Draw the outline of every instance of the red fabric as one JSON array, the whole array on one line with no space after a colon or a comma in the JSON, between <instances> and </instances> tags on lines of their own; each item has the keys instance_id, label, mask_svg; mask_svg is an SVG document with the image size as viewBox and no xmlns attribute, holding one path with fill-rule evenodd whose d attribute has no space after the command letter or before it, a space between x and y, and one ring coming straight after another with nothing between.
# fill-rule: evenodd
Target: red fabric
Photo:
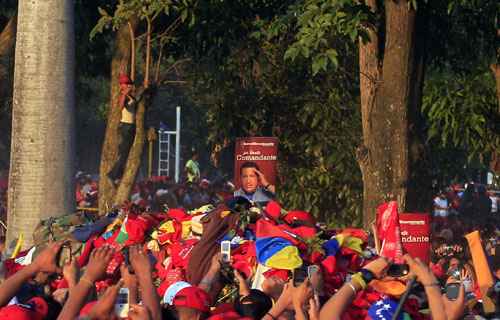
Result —
<instances>
[{"instance_id":1,"label":"red fabric","mask_svg":"<svg viewBox=\"0 0 500 320\"><path fill-rule=\"evenodd\" d=\"M309 255L304 258L304 260L305 260L311 264L321 264L321 262L325 259L324 254L318 251L314 251Z\"/></svg>"},{"instance_id":2,"label":"red fabric","mask_svg":"<svg viewBox=\"0 0 500 320\"><path fill-rule=\"evenodd\" d=\"M181 222L189 220L191 220L191 216L186 213L183 209L169 209L169 210L167 213L168 217L177 221L177 222Z\"/></svg>"},{"instance_id":3,"label":"red fabric","mask_svg":"<svg viewBox=\"0 0 500 320\"><path fill-rule=\"evenodd\" d=\"M279 203L275 201L269 201L265 208L265 212L275 220L279 219L281 215L281 207Z\"/></svg>"},{"instance_id":4,"label":"red fabric","mask_svg":"<svg viewBox=\"0 0 500 320\"><path fill-rule=\"evenodd\" d=\"M288 281L289 277L289 272L288 270L278 269L271 269L263 273L264 277L267 278L276 277L285 281Z\"/></svg>"},{"instance_id":5,"label":"red fabric","mask_svg":"<svg viewBox=\"0 0 500 320\"><path fill-rule=\"evenodd\" d=\"M29 309L25 307L18 305L11 305L0 309L0 319L3 320L42 320L47 316L48 312L48 305L45 300L39 297L34 297L27 302L27 304L32 305L34 309Z\"/></svg>"},{"instance_id":6,"label":"red fabric","mask_svg":"<svg viewBox=\"0 0 500 320\"><path fill-rule=\"evenodd\" d=\"M83 317L89 314L92 308L97 302L98 301L92 301L88 303L80 310L79 316Z\"/></svg>"},{"instance_id":7,"label":"red fabric","mask_svg":"<svg viewBox=\"0 0 500 320\"><path fill-rule=\"evenodd\" d=\"M287 223L291 224L295 221L305 221L309 223L314 225L316 223L314 217L309 213L305 211L289 211L287 215L283 218Z\"/></svg>"},{"instance_id":8,"label":"red fabric","mask_svg":"<svg viewBox=\"0 0 500 320\"><path fill-rule=\"evenodd\" d=\"M355 228L346 228L342 230L341 234L344 234L361 239L362 241L366 243L368 240L368 233L365 231L361 229Z\"/></svg>"},{"instance_id":9,"label":"red fabric","mask_svg":"<svg viewBox=\"0 0 500 320\"><path fill-rule=\"evenodd\" d=\"M183 289L178 292L173 300L173 305L177 307L184 307L194 309L203 312L208 312L210 305L210 299L207 293L203 290L197 287L191 286L193 287L188 287Z\"/></svg>"},{"instance_id":10,"label":"red fabric","mask_svg":"<svg viewBox=\"0 0 500 320\"><path fill-rule=\"evenodd\" d=\"M216 315L234 311L234 304L232 303L224 303L216 306L214 310L211 311L211 316Z\"/></svg>"},{"instance_id":11,"label":"red fabric","mask_svg":"<svg viewBox=\"0 0 500 320\"><path fill-rule=\"evenodd\" d=\"M24 267L25 266L16 263L14 259L7 259L4 263L6 273L5 277L6 279L13 275Z\"/></svg>"},{"instance_id":12,"label":"red fabric","mask_svg":"<svg viewBox=\"0 0 500 320\"><path fill-rule=\"evenodd\" d=\"M165 276L164 280L157 289L157 291L160 297L163 297L167 289L173 284L180 281L185 281L185 274L183 270L184 269L176 268L169 268Z\"/></svg>"},{"instance_id":13,"label":"red fabric","mask_svg":"<svg viewBox=\"0 0 500 320\"><path fill-rule=\"evenodd\" d=\"M176 242L169 246L170 255L172 260L172 266L175 268L179 268L186 269L190 259L192 251L195 245L199 241L196 239L190 239L183 242Z\"/></svg>"},{"instance_id":14,"label":"red fabric","mask_svg":"<svg viewBox=\"0 0 500 320\"><path fill-rule=\"evenodd\" d=\"M159 231L158 234L158 242L162 245L168 243L175 243L181 240L182 234L182 225L179 221L173 220L172 223L175 231L173 232L163 232Z\"/></svg>"},{"instance_id":15,"label":"red fabric","mask_svg":"<svg viewBox=\"0 0 500 320\"><path fill-rule=\"evenodd\" d=\"M336 271L336 257L334 256L329 256L321 262L321 264L327 273L332 274Z\"/></svg>"},{"instance_id":16,"label":"red fabric","mask_svg":"<svg viewBox=\"0 0 500 320\"><path fill-rule=\"evenodd\" d=\"M127 234L128 234L128 238L125 244L127 246L144 243L146 231L150 228L150 224L148 220L141 216L131 215L129 214L128 218L125 225Z\"/></svg>"},{"instance_id":17,"label":"red fabric","mask_svg":"<svg viewBox=\"0 0 500 320\"><path fill-rule=\"evenodd\" d=\"M298 227L291 229L292 232L300 237L304 239L311 239L315 237L317 233L315 228L304 226L300 226L302 227Z\"/></svg>"},{"instance_id":18,"label":"red fabric","mask_svg":"<svg viewBox=\"0 0 500 320\"><path fill-rule=\"evenodd\" d=\"M403 250L400 231L398 210L396 201L391 201L380 205L377 209L377 217L376 221L378 237L382 243L382 247L380 255L394 260L397 263L402 263Z\"/></svg>"},{"instance_id":19,"label":"red fabric","mask_svg":"<svg viewBox=\"0 0 500 320\"><path fill-rule=\"evenodd\" d=\"M239 246L233 250L231 255L233 260L233 265L232 263L233 268L237 270L245 276L245 277L250 278L253 273L253 269L256 264L256 256L255 245L253 241L247 241Z\"/></svg>"},{"instance_id":20,"label":"red fabric","mask_svg":"<svg viewBox=\"0 0 500 320\"><path fill-rule=\"evenodd\" d=\"M256 224L256 238L279 237L285 239L289 241L294 245L298 245L299 241L288 233L293 233L293 229L285 225L273 225L269 220L259 219Z\"/></svg>"},{"instance_id":21,"label":"red fabric","mask_svg":"<svg viewBox=\"0 0 500 320\"><path fill-rule=\"evenodd\" d=\"M97 235L93 235L85 244L83 250L77 261L80 268L81 268L87 264L90 257L90 255L94 247L94 242L97 238Z\"/></svg>"}]
</instances>

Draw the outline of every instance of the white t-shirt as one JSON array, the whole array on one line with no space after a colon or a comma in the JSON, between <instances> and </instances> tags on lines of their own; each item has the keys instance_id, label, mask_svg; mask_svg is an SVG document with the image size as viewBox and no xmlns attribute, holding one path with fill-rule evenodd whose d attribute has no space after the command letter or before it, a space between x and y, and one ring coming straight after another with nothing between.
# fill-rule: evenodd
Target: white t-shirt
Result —
<instances>
[{"instance_id":1,"label":"white t-shirt","mask_svg":"<svg viewBox=\"0 0 500 320\"><path fill-rule=\"evenodd\" d=\"M496 196L492 195L491 197L490 195L490 198L492 202L491 213L495 213L495 215L498 211L498 198Z\"/></svg>"},{"instance_id":2,"label":"white t-shirt","mask_svg":"<svg viewBox=\"0 0 500 320\"><path fill-rule=\"evenodd\" d=\"M443 199L440 197L436 197L434 200L434 205L437 206L444 208L448 208L448 201L445 197L445 199ZM434 209L434 215L440 217L446 217L448 214L448 209Z\"/></svg>"}]
</instances>

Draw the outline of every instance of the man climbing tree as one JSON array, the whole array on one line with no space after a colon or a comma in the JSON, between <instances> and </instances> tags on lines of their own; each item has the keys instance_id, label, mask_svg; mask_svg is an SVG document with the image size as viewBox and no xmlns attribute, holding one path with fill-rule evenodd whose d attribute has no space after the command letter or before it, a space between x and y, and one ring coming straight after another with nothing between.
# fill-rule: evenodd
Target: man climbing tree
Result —
<instances>
[{"instance_id":1,"label":"man climbing tree","mask_svg":"<svg viewBox=\"0 0 500 320\"><path fill-rule=\"evenodd\" d=\"M123 174L130 149L133 143L135 135L135 116L137 105L141 100L146 92L149 92L142 87L136 88L128 75L121 74L119 78L120 93L118 106L121 110L121 117L118 129L118 134L120 138L120 143L118 149L118 157L112 169L108 172L108 176L115 186L121 178Z\"/></svg>"}]
</instances>

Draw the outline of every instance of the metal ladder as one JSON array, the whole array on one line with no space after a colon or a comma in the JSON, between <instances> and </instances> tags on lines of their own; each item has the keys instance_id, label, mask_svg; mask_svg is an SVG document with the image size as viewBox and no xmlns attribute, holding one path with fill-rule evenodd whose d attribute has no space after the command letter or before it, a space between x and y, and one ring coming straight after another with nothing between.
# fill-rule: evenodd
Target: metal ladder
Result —
<instances>
[{"instance_id":1,"label":"metal ladder","mask_svg":"<svg viewBox=\"0 0 500 320\"><path fill-rule=\"evenodd\" d=\"M158 148L159 152L158 157L159 161L158 162L158 176L170 176L170 156L171 132L160 129L158 132L158 138L159 136L158 143L159 143Z\"/></svg>"},{"instance_id":2,"label":"metal ladder","mask_svg":"<svg viewBox=\"0 0 500 320\"><path fill-rule=\"evenodd\" d=\"M172 141L171 136L175 136L175 182L178 183L180 176L180 140L181 120L180 116L181 112L181 108L178 106L176 109L176 131L170 131L162 129L158 130L158 171L158 176L170 176L170 152Z\"/></svg>"}]
</instances>

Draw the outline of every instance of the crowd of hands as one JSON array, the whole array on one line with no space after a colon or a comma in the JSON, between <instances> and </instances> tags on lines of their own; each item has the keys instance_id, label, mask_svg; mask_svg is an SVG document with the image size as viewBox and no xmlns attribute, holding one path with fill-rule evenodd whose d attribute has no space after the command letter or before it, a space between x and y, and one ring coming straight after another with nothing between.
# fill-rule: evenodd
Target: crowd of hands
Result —
<instances>
[{"instance_id":1,"label":"crowd of hands","mask_svg":"<svg viewBox=\"0 0 500 320\"><path fill-rule=\"evenodd\" d=\"M62 320L76 319L95 287L95 283L105 277L106 269L114 254L114 249L108 245L94 249L83 272L80 271L76 259L69 261L62 267L58 267L56 260L62 243L55 242L50 244L35 258L32 263L5 280L0 286L0 307L6 306L24 284L41 275L58 274L65 278L69 287L69 294L61 301L62 309L57 319ZM347 282L321 306L319 297L323 280L320 271L316 277L306 278L304 282L298 286L294 286L293 281L287 281L274 277L266 279L262 286L262 291L276 302L261 319L269 320L282 319L295 319L326 320L341 319L343 312L347 309L361 289ZM116 319L114 307L120 288L125 286L129 291L129 319L154 320L162 319L160 300L153 282L151 262L141 246L133 246L129 248L130 266L121 265L121 279L115 284L107 288L92 307L86 318L103 320ZM451 320L460 318L465 311L465 294L463 286L460 287L458 298L452 301L442 294L438 281L427 265L418 259L414 259L407 255L403 257L410 268L406 281L413 277L424 287L432 319L437 320L444 319ZM223 266L219 254L212 258L211 267L198 287L210 293L212 281L218 281ZM387 277L386 271L390 263L387 259L379 257L363 267L370 271L379 279ZM249 285L242 275L234 269L234 275L239 287L240 298L250 293Z\"/></svg>"}]
</instances>

